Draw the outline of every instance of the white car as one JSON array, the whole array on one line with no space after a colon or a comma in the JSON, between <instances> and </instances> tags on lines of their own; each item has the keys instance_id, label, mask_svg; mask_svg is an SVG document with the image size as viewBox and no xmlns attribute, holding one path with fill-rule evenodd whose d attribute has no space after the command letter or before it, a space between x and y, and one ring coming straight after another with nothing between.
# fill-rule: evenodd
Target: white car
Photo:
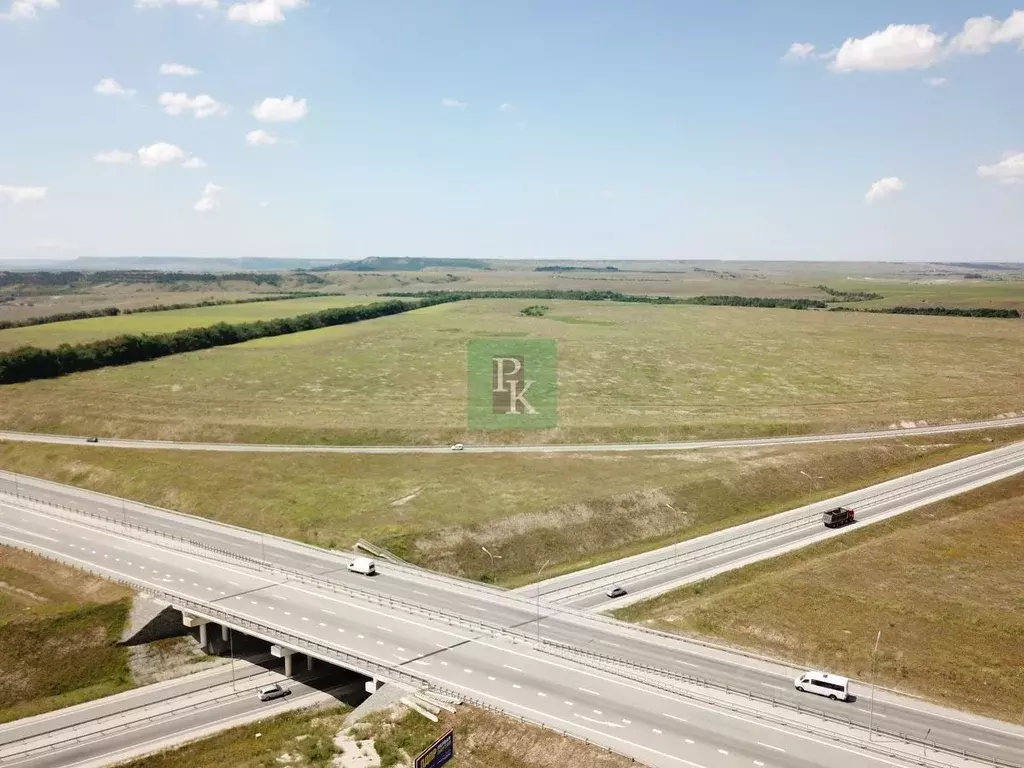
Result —
<instances>
[{"instance_id":1,"label":"white car","mask_svg":"<svg viewBox=\"0 0 1024 768\"><path fill-rule=\"evenodd\" d=\"M453 445L452 444L451 449L453 451L461 451L464 449L464 445L461 443L457 443Z\"/></svg>"},{"instance_id":2,"label":"white car","mask_svg":"<svg viewBox=\"0 0 1024 768\"><path fill-rule=\"evenodd\" d=\"M286 696L290 694L291 690L278 684L271 684L257 689L258 697L260 701L267 701Z\"/></svg>"},{"instance_id":3,"label":"white car","mask_svg":"<svg viewBox=\"0 0 1024 768\"><path fill-rule=\"evenodd\" d=\"M363 557L358 557L348 564L348 571L358 573L369 576L375 575L377 571L375 561L371 559Z\"/></svg>"},{"instance_id":4,"label":"white car","mask_svg":"<svg viewBox=\"0 0 1024 768\"><path fill-rule=\"evenodd\" d=\"M606 591L607 597L612 598L616 598L624 596L627 594L627 591L623 588L619 586L613 586Z\"/></svg>"},{"instance_id":5,"label":"white car","mask_svg":"<svg viewBox=\"0 0 1024 768\"><path fill-rule=\"evenodd\" d=\"M817 671L807 671L794 681L794 685L797 691L814 693L835 700L841 700L846 701L849 697L849 682L848 678L838 675Z\"/></svg>"}]
</instances>

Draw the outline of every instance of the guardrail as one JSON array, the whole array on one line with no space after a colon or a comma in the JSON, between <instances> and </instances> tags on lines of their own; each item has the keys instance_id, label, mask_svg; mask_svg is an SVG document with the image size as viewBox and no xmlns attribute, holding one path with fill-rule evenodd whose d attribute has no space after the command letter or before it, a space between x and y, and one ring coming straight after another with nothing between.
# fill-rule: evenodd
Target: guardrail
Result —
<instances>
[{"instance_id":1,"label":"guardrail","mask_svg":"<svg viewBox=\"0 0 1024 768\"><path fill-rule=\"evenodd\" d=\"M581 649L547 640L538 650L604 670L614 665L620 668L620 674L635 681L661 688L666 691L685 698L694 698L705 703L741 712L750 716L771 720L789 727L798 727L793 721L782 718L771 718L759 710L750 709L709 697L702 697L691 691L683 691L658 684L658 679L667 679L681 684L719 691L729 695L740 695L750 700L803 715L815 717L854 729L865 730L863 723L812 708L805 708L797 704L762 695L740 688L719 684L700 678L617 657ZM947 755L981 762L1000 768L1020 768L1015 764L906 734L883 727L876 726L871 729L874 733ZM835 734L805 725L799 726L810 732L837 738ZM854 739L839 739L864 747L863 743ZM890 755L907 759L906 753L894 753ZM948 763L926 763L938 766L948 766ZM633 675L621 669L636 671Z\"/></svg>"},{"instance_id":2,"label":"guardrail","mask_svg":"<svg viewBox=\"0 0 1024 768\"><path fill-rule=\"evenodd\" d=\"M669 678L677 675L673 672L562 644L545 638L538 644L534 635L514 629L430 608L419 604L358 589L194 541L87 511L68 507L44 500L30 499L35 502L58 508L76 515L84 515L106 523L166 539L176 544L214 553L235 563L240 561L252 568L279 573L295 580L371 602L417 613L450 625L462 625L491 634L503 636L515 642L528 642L544 651L544 646L566 649L577 655L646 669ZM313 641L302 640L300 636L270 627L268 636L260 635L257 628L268 626L239 618L196 601L129 580L114 578L139 590L158 595L167 602L186 607L191 603L198 605L194 612L232 627L247 626L243 631L271 643L286 642L311 642L323 649L322 653L339 654L349 659L340 664L385 679L394 678L396 674L416 681L421 685L431 685L426 680L388 665L381 665ZM1015 768L1012 764L1000 762L991 758L882 728L877 726L873 731L910 743L1007 768ZM787 707L795 707L741 689L680 675L685 681ZM587 621L604 620L621 628L621 623L609 618L587 613L566 610L560 606L562 613L581 613ZM639 626L628 625L630 629L637 629L679 642L678 637ZM827 720L834 719L821 710L805 709L795 706L796 711L814 714ZM709 647L732 652L728 649L708 643L698 643ZM107 572L86 568L106 578L111 578ZM865 728L852 721L844 721L851 727ZM533 601L516 599L520 602L533 606ZM745 655L774 662L751 654ZM296 647L299 652L307 652L302 647ZM380 668L376 671L371 670L375 664Z\"/></svg>"}]
</instances>

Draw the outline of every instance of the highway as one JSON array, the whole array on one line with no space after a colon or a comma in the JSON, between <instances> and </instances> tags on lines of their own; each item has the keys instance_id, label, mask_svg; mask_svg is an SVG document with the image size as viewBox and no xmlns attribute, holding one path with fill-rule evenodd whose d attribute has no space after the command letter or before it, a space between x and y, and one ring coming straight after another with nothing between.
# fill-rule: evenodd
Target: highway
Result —
<instances>
[{"instance_id":1,"label":"highway","mask_svg":"<svg viewBox=\"0 0 1024 768\"><path fill-rule=\"evenodd\" d=\"M819 435L806 435L665 442L509 445L465 444L462 453L574 453L667 451L810 444L858 441L946 434L1024 426L1024 416L941 425L861 431ZM94 449L105 447L136 449L229 452L373 454L423 454L452 453L450 446L400 446L228 443L181 442L102 437L98 443L86 443L87 436L75 436L0 430L0 440L6 441L87 446Z\"/></svg>"},{"instance_id":2,"label":"highway","mask_svg":"<svg viewBox=\"0 0 1024 768\"><path fill-rule=\"evenodd\" d=\"M601 611L649 599L679 586L840 535L1024 471L1024 442L1015 444L922 471L837 497L711 534L523 587L516 591L534 596L538 590L546 601ZM821 516L823 511L840 505L852 508L856 511L856 523L837 529L824 528ZM627 596L611 600L605 594L613 584L627 589Z\"/></svg>"},{"instance_id":3,"label":"highway","mask_svg":"<svg viewBox=\"0 0 1024 768\"><path fill-rule=\"evenodd\" d=\"M764 706L788 719L803 717L781 705L797 702L805 709L862 724L867 721L864 686L855 686L859 701L843 704L798 694L792 688L793 668L642 630L578 611L533 603L527 598L442 577L409 567L385 565L383 575L370 580L343 571L343 556L128 502L121 514L131 522L170 526L212 548L176 552L165 537L127 528L119 535L116 525L54 512L53 508L9 496L0 509L0 540L159 591L171 588L186 598L229 609L242 618L272 625L363 658L409 670L430 684L601 743L652 765L848 765L875 764L881 759L816 736L800 735L748 715L741 716L636 682L639 666L629 675L609 672L616 665L643 664L756 693L762 701L745 698L743 706ZM882 691L876 695L876 725L913 736L940 735L945 744L1013 764L1024 764L1024 728L939 708ZM282 568L295 564L322 582L305 582L221 557L214 549L236 548L241 555L256 554ZM79 506L116 507L111 498L23 478L18 491L73 495ZM528 641L537 628L533 608L541 607L541 645ZM588 652L552 653L556 641ZM818 721L816 728L844 726ZM325 574L340 588L330 589ZM405 599L426 607L412 609Z\"/></svg>"}]
</instances>

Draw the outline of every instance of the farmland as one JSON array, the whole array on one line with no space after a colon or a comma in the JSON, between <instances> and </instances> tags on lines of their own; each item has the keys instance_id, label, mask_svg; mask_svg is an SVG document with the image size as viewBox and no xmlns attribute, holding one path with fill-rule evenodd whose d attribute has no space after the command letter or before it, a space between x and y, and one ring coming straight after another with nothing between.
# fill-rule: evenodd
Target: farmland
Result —
<instances>
[{"instance_id":1,"label":"farmland","mask_svg":"<svg viewBox=\"0 0 1024 768\"><path fill-rule=\"evenodd\" d=\"M0 330L0 352L23 346L54 347L64 343L74 344L95 341L123 334L163 333L213 325L217 323L237 323L288 317L335 307L344 307L374 302L380 299L366 296L333 296L272 301L131 314L66 321L36 326Z\"/></svg>"},{"instance_id":2,"label":"farmland","mask_svg":"<svg viewBox=\"0 0 1024 768\"><path fill-rule=\"evenodd\" d=\"M1018 563L1024 540L1024 520L1019 513L1024 479L1018 476L802 550L727 573L617 612L618 617L675 632L706 637L766 653L807 667L824 668L863 680L869 676L875 632L883 631L877 664L877 684L924 695L936 701L1017 722L1024 722L1024 646L1019 641L1024 631L1024 573Z\"/></svg>"},{"instance_id":3,"label":"farmland","mask_svg":"<svg viewBox=\"0 0 1024 768\"><path fill-rule=\"evenodd\" d=\"M1016 321L877 315L721 307L659 306L549 300L545 317L524 317L519 311L531 302L516 300L472 300L357 324L289 335L50 380L3 387L0 393L0 425L12 429L146 438L289 442L378 443L503 441L572 442L800 433L989 417L1021 408L1023 360L1019 354L1019 325ZM466 434L466 342L475 338L543 338L557 340L559 360L559 426L551 431ZM229 312L266 312L268 304L227 306Z\"/></svg>"}]
</instances>

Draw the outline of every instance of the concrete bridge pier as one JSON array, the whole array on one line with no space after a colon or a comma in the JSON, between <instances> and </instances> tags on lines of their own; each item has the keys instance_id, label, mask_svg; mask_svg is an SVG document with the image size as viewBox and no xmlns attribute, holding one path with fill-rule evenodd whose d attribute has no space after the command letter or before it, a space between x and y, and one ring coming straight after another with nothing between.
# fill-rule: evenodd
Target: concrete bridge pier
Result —
<instances>
[{"instance_id":1,"label":"concrete bridge pier","mask_svg":"<svg viewBox=\"0 0 1024 768\"><path fill-rule=\"evenodd\" d=\"M190 628L199 627L199 644L202 649L208 650L208 636L207 627L210 622L206 619L182 612L182 621L184 626Z\"/></svg>"},{"instance_id":2,"label":"concrete bridge pier","mask_svg":"<svg viewBox=\"0 0 1024 768\"><path fill-rule=\"evenodd\" d=\"M284 658L285 666L284 672L287 677L293 677L293 667L292 658L297 652L293 650L280 645L272 645L270 650L272 656L279 658Z\"/></svg>"}]
</instances>

